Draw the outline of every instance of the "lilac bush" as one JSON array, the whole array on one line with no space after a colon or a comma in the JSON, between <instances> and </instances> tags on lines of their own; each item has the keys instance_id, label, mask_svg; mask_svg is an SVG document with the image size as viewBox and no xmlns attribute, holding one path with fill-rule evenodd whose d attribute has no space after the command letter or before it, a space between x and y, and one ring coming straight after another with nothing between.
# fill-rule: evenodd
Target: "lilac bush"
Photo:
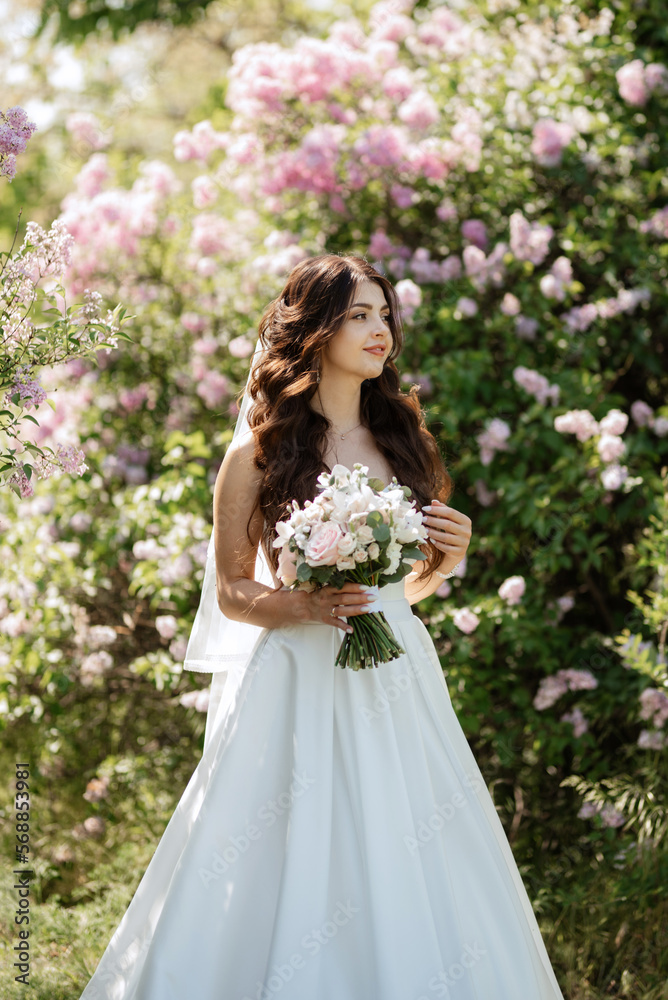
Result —
<instances>
[{"instance_id":1,"label":"lilac bush","mask_svg":"<svg viewBox=\"0 0 668 1000\"><path fill-rule=\"evenodd\" d=\"M59 219L46 232L34 221L27 222L24 241L16 254L11 250L0 255L0 406L0 486L7 484L21 498L33 496L32 476L46 479L57 470L79 476L87 469L82 449L74 445L42 448L29 438L25 420L39 427L39 421L27 411L49 401L36 368L58 365L67 360L91 356L101 347L108 350L117 345L124 314L119 307L102 317L102 299L99 292L84 288L84 302L79 308L67 307L64 289L60 281L71 261L73 238ZM0 113L0 175L12 180L16 171L16 156L24 151L37 125L29 121L24 110L18 106ZM58 314L53 320L49 312Z\"/></svg>"},{"instance_id":2,"label":"lilac bush","mask_svg":"<svg viewBox=\"0 0 668 1000\"><path fill-rule=\"evenodd\" d=\"M465 566L417 608L433 635L460 720L476 751L513 844L557 908L578 895L572 871L601 880L615 863L633 899L642 819L628 788L660 785L665 679L628 666L644 642L665 649L665 633L629 597L650 587L658 566L639 556L641 539L661 505L668 443L668 380L660 362L667 334L665 164L668 142L666 71L650 50L634 51L625 19L605 7L593 17L571 5L536 19L523 10L394 0L374 5L367 20L338 21L323 36L243 46L203 116L179 129L164 156L119 166L108 137L83 166L63 202L60 222L74 239L64 287L75 296L94 286L108 299L123 298L135 314L132 344L100 356L98 367L78 358L61 371L58 421L42 418L37 387L30 391L30 409L63 447L81 448L88 468L83 478L58 491L39 482L24 524L12 519L3 554L12 568L0 619L9 718L55 716L64 691L73 703L71 718L95 737L78 706L85 693L104 712L108 690L141 679L195 712L207 703L181 673L184 647L199 596L214 477L226 447L262 311L293 265L311 253L357 250L396 282L407 330L401 381L420 386L426 416L457 482L452 504L471 516L475 533ZM98 626L116 629L116 642L97 649L86 631ZM22 614L22 600L46 591L50 604ZM628 630L626 653L614 640ZM10 663L28 664L18 679ZM563 862L572 850L583 866Z\"/></svg>"}]
</instances>

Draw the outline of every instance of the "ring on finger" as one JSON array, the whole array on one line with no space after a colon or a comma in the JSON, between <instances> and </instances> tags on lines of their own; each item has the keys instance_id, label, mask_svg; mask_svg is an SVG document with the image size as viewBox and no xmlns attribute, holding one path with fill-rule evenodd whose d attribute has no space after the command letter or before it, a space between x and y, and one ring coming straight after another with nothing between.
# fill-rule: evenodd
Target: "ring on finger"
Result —
<instances>
[{"instance_id":1,"label":"ring on finger","mask_svg":"<svg viewBox=\"0 0 668 1000\"><path fill-rule=\"evenodd\" d=\"M330 616L333 617L335 617L336 606L333 606L330 612Z\"/></svg>"}]
</instances>

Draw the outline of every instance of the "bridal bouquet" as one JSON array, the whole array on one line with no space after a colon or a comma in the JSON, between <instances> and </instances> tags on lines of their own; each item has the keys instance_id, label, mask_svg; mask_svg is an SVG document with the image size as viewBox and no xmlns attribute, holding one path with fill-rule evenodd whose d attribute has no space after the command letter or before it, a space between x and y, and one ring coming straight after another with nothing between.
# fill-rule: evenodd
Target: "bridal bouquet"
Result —
<instances>
[{"instance_id":1,"label":"bridal bouquet","mask_svg":"<svg viewBox=\"0 0 668 1000\"><path fill-rule=\"evenodd\" d=\"M421 513L410 498L411 489L397 483L396 477L386 486L378 479L368 477L368 467L356 463L352 471L340 464L334 465L331 474L323 472L317 481L320 492L313 501L307 500L302 510L294 499L289 519L277 522L273 546L281 549L278 565L278 576L289 589L313 590L329 584L339 589L348 580L366 585L378 594L380 585L401 581L411 570L412 562L427 558L417 546L428 540ZM405 652L397 641L382 611L378 610L352 616L349 621L354 631L346 633L335 663L356 670L387 662Z\"/></svg>"}]
</instances>

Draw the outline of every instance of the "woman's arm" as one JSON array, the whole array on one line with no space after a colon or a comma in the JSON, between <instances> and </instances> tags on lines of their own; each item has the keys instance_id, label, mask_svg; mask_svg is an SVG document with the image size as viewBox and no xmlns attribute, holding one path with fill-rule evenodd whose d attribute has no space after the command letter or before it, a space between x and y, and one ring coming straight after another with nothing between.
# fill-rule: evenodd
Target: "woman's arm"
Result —
<instances>
[{"instance_id":1,"label":"woman's arm","mask_svg":"<svg viewBox=\"0 0 668 1000\"><path fill-rule=\"evenodd\" d=\"M263 472L256 468L254 461L255 445L253 435L251 431L243 435L228 448L218 473L214 489L214 537L216 568L216 594L219 607L228 618L268 628L273 628L300 621L300 594L285 589L276 591L254 580L255 563L262 530L263 518L259 507L255 510L249 529L252 541L247 540L246 527L250 511L258 495Z\"/></svg>"},{"instance_id":2,"label":"woman's arm","mask_svg":"<svg viewBox=\"0 0 668 1000\"><path fill-rule=\"evenodd\" d=\"M418 582L419 569L411 572L405 579L405 595L411 605L434 593L444 580L438 573L448 574L465 556L470 542L472 522L467 516L437 500L433 500L430 507L423 508L426 512L423 520L428 530L429 542L443 553L443 560L436 570L428 577Z\"/></svg>"}]
</instances>

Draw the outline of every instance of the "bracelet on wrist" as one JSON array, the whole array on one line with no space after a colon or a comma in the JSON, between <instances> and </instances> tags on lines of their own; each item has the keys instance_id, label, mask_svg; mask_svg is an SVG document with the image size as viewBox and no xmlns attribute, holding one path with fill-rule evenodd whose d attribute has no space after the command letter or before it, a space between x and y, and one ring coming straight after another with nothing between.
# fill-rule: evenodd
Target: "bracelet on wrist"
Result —
<instances>
[{"instance_id":1,"label":"bracelet on wrist","mask_svg":"<svg viewBox=\"0 0 668 1000\"><path fill-rule=\"evenodd\" d=\"M457 568L463 560L459 560L461 561L455 565L447 574L445 574L437 570L434 571L435 575L436 575L444 579L448 579L454 576Z\"/></svg>"}]
</instances>

